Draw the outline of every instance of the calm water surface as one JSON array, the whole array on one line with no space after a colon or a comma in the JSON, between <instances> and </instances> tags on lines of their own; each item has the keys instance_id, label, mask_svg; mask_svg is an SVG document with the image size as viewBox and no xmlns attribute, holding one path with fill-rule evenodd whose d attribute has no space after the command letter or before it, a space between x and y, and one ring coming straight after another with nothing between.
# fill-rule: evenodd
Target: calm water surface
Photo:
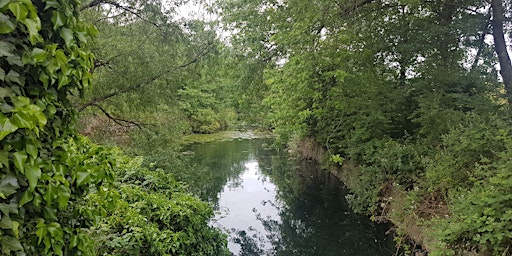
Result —
<instances>
[{"instance_id":1,"label":"calm water surface","mask_svg":"<svg viewBox=\"0 0 512 256\"><path fill-rule=\"evenodd\" d=\"M189 145L187 149L192 154L189 159L194 165L190 172L179 174L190 183L191 190L214 205L217 213L211 224L222 229L229 234L228 248L235 255L302 255L306 256L351 255L394 255L395 249L391 236L385 234L388 227L372 223L367 217L354 214L347 205L343 185L333 176L313 164L291 160L287 155L265 148L273 141L266 139L223 141Z\"/></svg>"}]
</instances>

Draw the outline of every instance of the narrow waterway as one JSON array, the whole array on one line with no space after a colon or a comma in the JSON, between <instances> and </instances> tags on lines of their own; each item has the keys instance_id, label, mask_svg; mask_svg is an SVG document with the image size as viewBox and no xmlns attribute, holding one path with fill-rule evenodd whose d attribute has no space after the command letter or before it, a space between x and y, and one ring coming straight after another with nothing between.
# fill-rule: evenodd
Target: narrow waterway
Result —
<instances>
[{"instance_id":1,"label":"narrow waterway","mask_svg":"<svg viewBox=\"0 0 512 256\"><path fill-rule=\"evenodd\" d=\"M192 191L215 206L217 213L211 224L222 229L229 234L229 249L235 255L292 255L317 256L340 255L362 256L391 255L395 252L394 244L391 236L385 234L388 226L372 223L367 217L354 214L345 201L345 191L341 182L333 176L312 163L296 161L289 158L286 154L267 149L266 145L272 142L268 139L251 139L191 144L186 150L190 155L189 160L194 164L189 173L180 174L189 182Z\"/></svg>"}]
</instances>

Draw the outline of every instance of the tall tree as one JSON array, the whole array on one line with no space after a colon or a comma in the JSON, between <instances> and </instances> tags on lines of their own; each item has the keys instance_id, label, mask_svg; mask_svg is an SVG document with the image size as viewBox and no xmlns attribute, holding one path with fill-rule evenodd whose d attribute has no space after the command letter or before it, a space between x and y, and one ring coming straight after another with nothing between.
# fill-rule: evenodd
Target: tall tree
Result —
<instances>
[{"instance_id":1,"label":"tall tree","mask_svg":"<svg viewBox=\"0 0 512 256\"><path fill-rule=\"evenodd\" d=\"M500 73L504 83L507 97L509 104L512 104L512 66L506 43L504 29L504 23L506 20L505 12L506 10L503 4L503 0L491 0L492 18L492 29L494 41L494 46L500 65Z\"/></svg>"}]
</instances>

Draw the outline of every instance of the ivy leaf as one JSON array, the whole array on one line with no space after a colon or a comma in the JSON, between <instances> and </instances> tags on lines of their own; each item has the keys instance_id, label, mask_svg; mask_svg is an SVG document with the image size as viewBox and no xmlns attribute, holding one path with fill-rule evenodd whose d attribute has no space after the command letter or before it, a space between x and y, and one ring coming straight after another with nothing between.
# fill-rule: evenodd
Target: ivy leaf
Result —
<instances>
[{"instance_id":1,"label":"ivy leaf","mask_svg":"<svg viewBox=\"0 0 512 256\"><path fill-rule=\"evenodd\" d=\"M27 128L31 129L35 128L34 120L32 120L31 116L30 116L23 112L19 112L21 113L15 113L13 116L13 124L17 126L19 128Z\"/></svg>"},{"instance_id":2,"label":"ivy leaf","mask_svg":"<svg viewBox=\"0 0 512 256\"><path fill-rule=\"evenodd\" d=\"M56 30L60 27L64 25L65 25L66 21L66 16L64 16L61 12L55 11L54 12L53 10L51 19L54 25L54 30Z\"/></svg>"},{"instance_id":3,"label":"ivy leaf","mask_svg":"<svg viewBox=\"0 0 512 256\"><path fill-rule=\"evenodd\" d=\"M57 213L57 209L52 207L44 207L43 209L43 213L46 220L58 220Z\"/></svg>"},{"instance_id":4,"label":"ivy leaf","mask_svg":"<svg viewBox=\"0 0 512 256\"><path fill-rule=\"evenodd\" d=\"M36 146L32 144L27 144L26 147L26 152L31 156L34 158L37 158L38 152L38 150Z\"/></svg>"},{"instance_id":5,"label":"ivy leaf","mask_svg":"<svg viewBox=\"0 0 512 256\"><path fill-rule=\"evenodd\" d=\"M72 43L73 37L73 31L71 29L67 28L62 28L60 31L60 35L62 39L64 39L66 46L68 46Z\"/></svg>"},{"instance_id":6,"label":"ivy leaf","mask_svg":"<svg viewBox=\"0 0 512 256\"><path fill-rule=\"evenodd\" d=\"M0 0L0 9L2 9L6 6L12 1L10 0Z\"/></svg>"},{"instance_id":7,"label":"ivy leaf","mask_svg":"<svg viewBox=\"0 0 512 256\"><path fill-rule=\"evenodd\" d=\"M18 188L20 188L17 178L14 175L10 174L6 174L0 181L0 194L4 199L9 196L16 193Z\"/></svg>"},{"instance_id":8,"label":"ivy leaf","mask_svg":"<svg viewBox=\"0 0 512 256\"><path fill-rule=\"evenodd\" d=\"M8 62L11 66L15 65L17 66L21 66L19 67L23 66L23 63L21 57L17 55L12 55L14 56L9 56L6 58Z\"/></svg>"},{"instance_id":9,"label":"ivy leaf","mask_svg":"<svg viewBox=\"0 0 512 256\"><path fill-rule=\"evenodd\" d=\"M89 173L87 172L77 172L77 177L76 182L77 186L79 186L89 177Z\"/></svg>"},{"instance_id":10,"label":"ivy leaf","mask_svg":"<svg viewBox=\"0 0 512 256\"><path fill-rule=\"evenodd\" d=\"M8 135L16 131L19 128L14 124L12 123L10 119L6 117L1 113L0 114L0 141L2 140Z\"/></svg>"},{"instance_id":11,"label":"ivy leaf","mask_svg":"<svg viewBox=\"0 0 512 256\"><path fill-rule=\"evenodd\" d=\"M3 215L0 221L0 228L5 229L12 230L13 228L13 222L10 217L9 215Z\"/></svg>"},{"instance_id":12,"label":"ivy leaf","mask_svg":"<svg viewBox=\"0 0 512 256\"><path fill-rule=\"evenodd\" d=\"M2 247L2 253L5 255L11 255L11 251L21 251L24 249L19 241L19 240L12 236L6 235L4 235L0 241L0 243Z\"/></svg>"},{"instance_id":13,"label":"ivy leaf","mask_svg":"<svg viewBox=\"0 0 512 256\"><path fill-rule=\"evenodd\" d=\"M15 1L17 2L12 2L9 4L9 8L16 18L17 21L19 21L23 20L27 17L28 11L25 5L21 2Z\"/></svg>"},{"instance_id":14,"label":"ivy leaf","mask_svg":"<svg viewBox=\"0 0 512 256\"><path fill-rule=\"evenodd\" d=\"M36 63L40 63L45 61L47 57L47 53L45 50L38 48L34 48L31 53L32 60Z\"/></svg>"},{"instance_id":15,"label":"ivy leaf","mask_svg":"<svg viewBox=\"0 0 512 256\"><path fill-rule=\"evenodd\" d=\"M46 5L44 9L45 10L46 10L50 8L58 9L60 6L59 2L55 0L48 0L46 1Z\"/></svg>"},{"instance_id":16,"label":"ivy leaf","mask_svg":"<svg viewBox=\"0 0 512 256\"><path fill-rule=\"evenodd\" d=\"M30 191L34 191L35 188L41 175L41 169L37 167L33 166L27 166L25 170L25 176L27 177L29 184Z\"/></svg>"},{"instance_id":17,"label":"ivy leaf","mask_svg":"<svg viewBox=\"0 0 512 256\"><path fill-rule=\"evenodd\" d=\"M43 219L39 219L38 221L36 234L39 239L38 240L38 244L40 244L47 233L46 224L45 224Z\"/></svg>"},{"instance_id":18,"label":"ivy leaf","mask_svg":"<svg viewBox=\"0 0 512 256\"><path fill-rule=\"evenodd\" d=\"M20 85L24 85L23 84L20 79L20 74L17 72L13 70L10 70L8 74L5 77L5 81L10 82L8 81L14 82Z\"/></svg>"},{"instance_id":19,"label":"ivy leaf","mask_svg":"<svg viewBox=\"0 0 512 256\"><path fill-rule=\"evenodd\" d=\"M39 35L39 31L41 28L41 23L38 17L37 17L33 19L29 19L29 18L23 20L22 22L27 28L29 32L29 38L31 43L34 44L43 40L42 39L41 35Z\"/></svg>"},{"instance_id":20,"label":"ivy leaf","mask_svg":"<svg viewBox=\"0 0 512 256\"><path fill-rule=\"evenodd\" d=\"M16 168L23 174L24 174L25 170L25 162L27 158L27 156L25 152L19 151L13 154L14 163Z\"/></svg>"},{"instance_id":21,"label":"ivy leaf","mask_svg":"<svg viewBox=\"0 0 512 256\"><path fill-rule=\"evenodd\" d=\"M19 202L19 206L21 207L27 203L29 203L34 198L33 194L34 193L28 190L26 190L23 195Z\"/></svg>"},{"instance_id":22,"label":"ivy leaf","mask_svg":"<svg viewBox=\"0 0 512 256\"><path fill-rule=\"evenodd\" d=\"M1 151L0 149L0 168L3 168L4 166L8 168L9 166L9 152L5 151Z\"/></svg>"},{"instance_id":23,"label":"ivy leaf","mask_svg":"<svg viewBox=\"0 0 512 256\"><path fill-rule=\"evenodd\" d=\"M0 34L4 34L12 32L15 29L16 25L10 20L10 16L6 15L7 14L0 13ZM0 7L2 3L2 1L1 0L0 3Z\"/></svg>"},{"instance_id":24,"label":"ivy leaf","mask_svg":"<svg viewBox=\"0 0 512 256\"><path fill-rule=\"evenodd\" d=\"M71 198L71 194L64 189L62 187L66 188L63 186L61 186L61 190L58 196L57 202L60 209L64 209L66 208L70 198Z\"/></svg>"},{"instance_id":25,"label":"ivy leaf","mask_svg":"<svg viewBox=\"0 0 512 256\"><path fill-rule=\"evenodd\" d=\"M0 211L5 215L9 215L11 213L18 214L18 205L15 203L6 204L4 203L0 203Z\"/></svg>"},{"instance_id":26,"label":"ivy leaf","mask_svg":"<svg viewBox=\"0 0 512 256\"><path fill-rule=\"evenodd\" d=\"M12 44L8 42L0 41L0 57L4 56L8 57L9 56L13 56L13 54L12 52L15 48L16 47Z\"/></svg>"}]
</instances>

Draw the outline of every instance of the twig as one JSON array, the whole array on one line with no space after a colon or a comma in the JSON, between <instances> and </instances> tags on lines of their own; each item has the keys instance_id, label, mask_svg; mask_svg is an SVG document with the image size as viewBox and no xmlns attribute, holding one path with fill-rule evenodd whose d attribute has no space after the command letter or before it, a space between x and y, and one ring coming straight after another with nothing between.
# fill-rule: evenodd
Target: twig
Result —
<instances>
[{"instance_id":1,"label":"twig","mask_svg":"<svg viewBox=\"0 0 512 256\"><path fill-rule=\"evenodd\" d=\"M141 130L143 130L142 126L140 125L146 125L144 124L140 124L134 121L127 120L119 118L117 118L113 116L107 111L98 104L91 104L91 106L93 106L97 108L107 116L107 118L108 118L113 121L117 124L124 127L131 127L131 125L133 125L137 127Z\"/></svg>"},{"instance_id":2,"label":"twig","mask_svg":"<svg viewBox=\"0 0 512 256\"><path fill-rule=\"evenodd\" d=\"M123 10L132 14L145 22L146 22L155 26L156 27L161 27L156 23L151 21L145 18L139 13L135 10L129 7L125 6L122 5L114 1L110 0L94 0L88 4L81 7L79 11L83 11L85 10L99 5L106 4L113 6L119 9Z\"/></svg>"}]
</instances>

